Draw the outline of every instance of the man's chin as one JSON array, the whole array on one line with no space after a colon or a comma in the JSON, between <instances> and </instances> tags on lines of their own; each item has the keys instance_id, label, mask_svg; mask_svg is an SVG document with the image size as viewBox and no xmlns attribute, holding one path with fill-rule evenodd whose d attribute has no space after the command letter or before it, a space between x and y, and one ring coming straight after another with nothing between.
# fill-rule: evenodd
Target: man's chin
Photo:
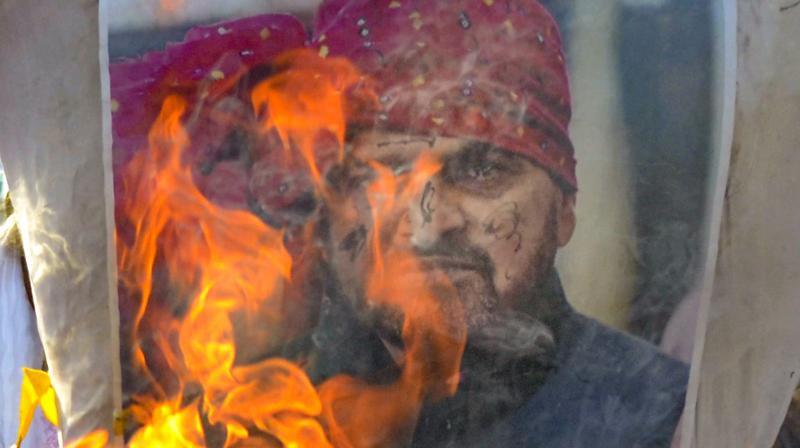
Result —
<instances>
[{"instance_id":1,"label":"man's chin","mask_svg":"<svg viewBox=\"0 0 800 448\"><path fill-rule=\"evenodd\" d=\"M393 282L394 288L406 288L410 291L408 300L398 305L377 300L366 300L362 316L367 324L378 332L381 337L394 343L402 343L402 332L406 317L411 319L410 326L424 331L425 327L436 326L433 330L439 333L452 333L456 337L465 331L469 334L481 332L483 328L497 321L493 316L498 302L493 289L487 283L486 276L473 269L444 269L404 275ZM412 291L425 291L417 295Z\"/></svg>"},{"instance_id":2,"label":"man's chin","mask_svg":"<svg viewBox=\"0 0 800 448\"><path fill-rule=\"evenodd\" d=\"M400 348L406 346L402 329L414 328L414 332L435 333L440 337L451 337L454 341L462 339L465 328L467 332L468 349L500 364L512 362L517 359L539 359L546 363L551 359L555 350L555 339L552 329L542 322L524 313L512 311L490 311L483 309L475 310L465 316L464 312L448 312L446 307L454 301L449 300L440 305L444 307L439 315L445 320L423 318L404 326L405 314L401 311L378 305L371 306L367 312L368 325L375 331L380 338L394 346Z\"/></svg>"}]
</instances>

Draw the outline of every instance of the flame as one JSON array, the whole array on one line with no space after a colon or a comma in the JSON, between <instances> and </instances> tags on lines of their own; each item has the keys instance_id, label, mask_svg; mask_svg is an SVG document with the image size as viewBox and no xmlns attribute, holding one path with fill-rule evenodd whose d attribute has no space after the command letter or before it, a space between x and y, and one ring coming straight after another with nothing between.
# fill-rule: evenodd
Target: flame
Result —
<instances>
[{"instance_id":1,"label":"flame","mask_svg":"<svg viewBox=\"0 0 800 448\"><path fill-rule=\"evenodd\" d=\"M193 403L183 408L172 403L162 403L155 406L153 410L147 425L133 436L128 445L132 448L148 448L154 446L183 447L200 447L205 446L203 428L197 408L197 403Z\"/></svg>"},{"instance_id":2,"label":"flame","mask_svg":"<svg viewBox=\"0 0 800 448\"><path fill-rule=\"evenodd\" d=\"M427 280L398 285L393 280L411 273L426 278L412 253L386 243L407 205L419 194L426 180L440 169L440 163L427 155L419 158L410 172L399 176L378 163L371 164L378 176L367 188L373 223L370 245L373 260L366 287L368 301L401 309L403 317L402 337L405 353L401 374L395 384L376 386L348 376L333 377L316 389L297 362L274 357L247 364L237 364L236 330L238 314L258 323L258 340L252 341L276 352L285 341L291 324L286 311L292 288L305 280L293 269L296 263L284 245L284 232L270 227L248 211L219 208L205 198L194 183L191 166L183 160L192 142L182 121L188 110L187 100L173 94L164 100L161 112L150 130L147 150L140 152L125 166L121 181L116 240L121 289L139 301L132 325L133 358L141 373L153 388L132 398L131 415L140 426L130 439L130 447L161 446L197 447L218 439L223 446L346 447L388 446L409 440L423 402L455 393L466 334L458 301L442 297L456 294L443 277L434 291ZM343 157L346 122L345 91L362 78L345 60L325 59L309 51L294 51L276 59L279 72L253 88L251 99L264 133L276 132L289 159L298 151L319 195L327 195L319 164L321 136L334 136L340 161ZM308 237L314 233L310 223L302 232Z\"/></svg>"},{"instance_id":3,"label":"flame","mask_svg":"<svg viewBox=\"0 0 800 448\"><path fill-rule=\"evenodd\" d=\"M108 432L104 430L95 430L78 440L67 444L65 448L103 448L108 446L109 438Z\"/></svg>"},{"instance_id":4,"label":"flame","mask_svg":"<svg viewBox=\"0 0 800 448\"><path fill-rule=\"evenodd\" d=\"M182 319L169 320L162 330L177 335L177 346L166 337L159 344L169 365L181 382L180 390L172 395L159 387L160 401L138 396L134 414L144 426L131 440L131 446L204 446L203 415L212 425L223 424L227 435L226 446L248 436L248 424L268 433L286 445L326 446L322 429L312 418L322 410L314 389L298 366L283 360L268 360L253 366L234 367L236 353L231 313L241 310L257 314L267 328L274 328L276 343L281 326L281 297L285 284L291 277L292 259L284 247L282 232L268 227L250 213L216 207L199 192L193 183L191 169L180 159L190 142L180 120L186 109L186 101L172 95L165 100L160 114L150 133L150 151L142 152L128 167L123 177L124 198L121 214L133 223L134 234L130 246L122 236L117 238L122 283L126 289L138 292L140 307L134 321L134 334L139 335L153 301L189 308ZM156 296L153 280L159 264L166 269L171 287L180 293L170 297ZM203 396L185 406L182 400L186 384L200 384ZM145 374L153 378L143 349L137 337L135 341L136 358Z\"/></svg>"},{"instance_id":5,"label":"flame","mask_svg":"<svg viewBox=\"0 0 800 448\"><path fill-rule=\"evenodd\" d=\"M185 7L186 0L159 0L155 8L155 15L159 23L166 23L178 16L178 15Z\"/></svg>"},{"instance_id":6,"label":"flame","mask_svg":"<svg viewBox=\"0 0 800 448\"><path fill-rule=\"evenodd\" d=\"M337 139L339 160L343 159L343 153L346 125L344 97L345 90L361 79L355 68L345 60L336 58L325 59L308 50L296 50L288 52L277 58L274 65L284 68L278 74L261 83L253 90L251 97L255 112L263 112L263 128L265 132L276 130L281 139L284 149L291 154L292 148L297 148L305 161L312 177L317 185L321 185L321 176L318 164L319 157L315 150L315 144L320 132L328 132Z\"/></svg>"},{"instance_id":7,"label":"flame","mask_svg":"<svg viewBox=\"0 0 800 448\"><path fill-rule=\"evenodd\" d=\"M405 446L409 444L420 409L426 399L453 395L458 387L460 363L466 340L466 327L461 306L453 299L455 292L443 274L436 280L440 287L434 292L414 256L408 251L384 243L386 222L395 227L402 218L410 200L418 196L426 181L441 168L441 164L429 155L422 155L416 162L410 173L398 177L388 168L372 161L371 165L377 176L367 189L373 222L371 247L372 262L367 287L367 300L401 310L404 320L402 334L405 351L404 362L398 382L387 386L371 386L360 380L344 376L335 377L321 386L320 393L324 408L323 418L335 447ZM396 230L388 232L391 237L398 232Z\"/></svg>"}]
</instances>

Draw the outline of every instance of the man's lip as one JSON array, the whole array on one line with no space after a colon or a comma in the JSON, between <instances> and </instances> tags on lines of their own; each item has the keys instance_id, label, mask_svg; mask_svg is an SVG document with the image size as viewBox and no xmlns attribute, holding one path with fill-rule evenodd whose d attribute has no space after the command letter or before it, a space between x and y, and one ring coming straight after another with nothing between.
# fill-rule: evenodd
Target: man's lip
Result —
<instances>
[{"instance_id":1,"label":"man's lip","mask_svg":"<svg viewBox=\"0 0 800 448\"><path fill-rule=\"evenodd\" d=\"M472 270L479 271L481 268L480 264L467 260L444 256L425 256L418 259L423 268L431 269L452 270Z\"/></svg>"}]
</instances>

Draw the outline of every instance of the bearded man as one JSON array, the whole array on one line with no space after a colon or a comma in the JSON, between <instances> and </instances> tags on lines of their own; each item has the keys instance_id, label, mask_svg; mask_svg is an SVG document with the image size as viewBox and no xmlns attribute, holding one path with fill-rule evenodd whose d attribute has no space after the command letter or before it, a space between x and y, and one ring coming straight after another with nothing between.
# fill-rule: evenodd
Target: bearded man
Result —
<instances>
[{"instance_id":1,"label":"bearded man","mask_svg":"<svg viewBox=\"0 0 800 448\"><path fill-rule=\"evenodd\" d=\"M183 82L192 91L201 78L211 86L197 96L198 105L237 84L236 77L249 70L253 79L238 82L249 96L250 87L286 68L269 62L285 49L312 48L321 58L342 58L357 68L362 80L346 92L348 135L342 160L318 165L323 193L318 203L307 190L311 183L269 158L284 153L271 151L261 160L251 144L240 144L242 132L230 133L218 158L202 168L201 189L218 202L244 203L270 225L291 227L292 220L319 219L316 231L322 254L319 282L309 282L320 304L314 329L287 347L285 355L302 359L307 372L316 385L343 374L376 385L392 384L410 360L404 333L409 317L401 304L378 300L369 291L377 267L392 266L400 255L412 254L415 269L394 269L383 291L422 284L432 292L444 312L443 329L463 327L467 336L454 393L426 400L402 444L423 447L474 446L581 447L668 447L683 407L689 369L646 343L607 327L571 309L553 265L558 249L568 244L575 227L576 181L574 151L567 131L571 112L568 83L559 30L552 16L535 0L328 0L321 5L310 42L300 24L286 16L257 17L192 31L183 46L170 47L161 58L112 67L112 93L118 101L115 122L116 157L124 160L124 148L137 146L142 134L117 116L136 117L140 98L159 92L159 84L138 82L144 72L173 88ZM215 110L227 119L249 115L245 101L222 101ZM214 128L193 135L193 146L204 152ZM250 183L237 175L220 182L215 173L235 172L246 165Z\"/></svg>"},{"instance_id":2,"label":"bearded man","mask_svg":"<svg viewBox=\"0 0 800 448\"><path fill-rule=\"evenodd\" d=\"M397 311L366 298L365 290L375 259L364 242L379 240L385 253L413 252L432 284L443 278L457 291L455 300L464 308L468 337L461 368L461 383L455 397L424 407L412 443L418 446L648 447L669 445L683 405L688 368L658 352L655 347L607 327L570 309L553 266L557 250L569 242L575 227L576 182L574 153L567 130L571 112L567 78L557 24L535 0L436 2L353 1L324 3L318 17L316 43L325 53L350 59L375 82L366 87L377 93L378 106L357 108L350 116L351 135L344 162L329 171L327 179L334 193L325 200L325 249L328 273L321 321L314 338L319 357L311 371L318 381L342 372L368 379L403 361ZM390 217L384 217L378 229L368 190L384 168L397 175L411 171L424 158L438 161L439 169ZM392 280L399 288L413 281L400 276Z\"/></svg>"}]
</instances>

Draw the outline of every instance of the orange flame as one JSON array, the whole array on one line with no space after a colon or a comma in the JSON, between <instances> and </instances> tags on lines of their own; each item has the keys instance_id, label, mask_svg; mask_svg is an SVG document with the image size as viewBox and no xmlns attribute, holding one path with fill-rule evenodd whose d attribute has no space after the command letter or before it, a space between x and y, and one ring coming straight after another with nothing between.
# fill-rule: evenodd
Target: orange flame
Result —
<instances>
[{"instance_id":1,"label":"orange flame","mask_svg":"<svg viewBox=\"0 0 800 448\"><path fill-rule=\"evenodd\" d=\"M282 67L283 71L261 83L254 89L251 95L255 112L264 112L263 126L266 133L275 129L280 137L286 152L297 148L306 162L312 178L318 186L322 183L315 146L316 140L321 132L328 132L335 137L339 147L339 161L343 156L346 122L344 103L344 91L359 80L359 75L355 68L345 60L335 58L325 59L308 50L289 51L276 59L275 66Z\"/></svg>"},{"instance_id":2,"label":"orange flame","mask_svg":"<svg viewBox=\"0 0 800 448\"><path fill-rule=\"evenodd\" d=\"M135 434L127 446L134 448L148 448L154 446L185 447L205 447L203 430L196 402L182 408L171 403L160 403L152 411L148 425Z\"/></svg>"},{"instance_id":3,"label":"orange flame","mask_svg":"<svg viewBox=\"0 0 800 448\"><path fill-rule=\"evenodd\" d=\"M181 121L188 108L185 100L175 95L167 97L149 135L149 149L136 155L122 175L119 228L129 231L117 234L121 289L136 296L139 306L133 321L133 356L143 375L150 380L156 391L134 397L131 414L141 426L130 440L130 446L205 446L215 431L225 446L344 447L387 446L410 440L416 419L425 400L453 394L457 388L459 367L466 337L459 301L440 296L455 294L444 278L434 292L427 280L400 285L392 281L413 272L425 278L413 254L386 243L384 236L427 180L439 170L441 164L429 157L421 157L409 174L398 175L378 164L371 165L379 176L367 189L373 222L371 253L373 261L367 288L368 300L400 309L405 318L402 331L405 352L401 375L395 384L378 386L345 376L334 377L316 389L298 365L286 359L271 358L247 365L238 365L234 316L240 313L257 318L260 328L258 344L277 349L286 340L286 302L293 278L293 260L283 243L283 232L269 227L249 212L219 208L206 199L194 184L191 167L182 160L191 140ZM252 105L262 121L263 132L277 132L287 154L300 153L320 195L326 195L318 160L320 135L334 135L342 160L346 125L344 91L361 77L345 60L323 59L307 50L283 55L275 63L284 70L258 85L252 92ZM142 340L151 332L162 364L166 364L174 378L162 378Z\"/></svg>"},{"instance_id":4,"label":"orange flame","mask_svg":"<svg viewBox=\"0 0 800 448\"><path fill-rule=\"evenodd\" d=\"M109 442L109 436L107 431L103 430L95 430L78 440L67 444L65 448L103 448L107 446Z\"/></svg>"},{"instance_id":5,"label":"orange flame","mask_svg":"<svg viewBox=\"0 0 800 448\"><path fill-rule=\"evenodd\" d=\"M378 176L368 188L368 198L371 208L373 222L372 239L372 265L367 287L367 300L401 310L404 320L402 334L405 348L404 363L399 380L395 384L376 387L346 376L335 377L321 386L320 393L324 408L323 418L335 447L405 446L409 444L420 409L425 400L454 394L458 385L460 363L466 340L466 327L458 301L448 300L444 295L454 296L454 291L445 277L437 279L439 286L435 294L414 256L409 252L384 244L384 222L401 219L409 201L418 195L426 181L441 168L441 163L424 154L416 162L411 172L398 177L389 168L373 162L371 166ZM396 280L403 278L402 285ZM406 279L418 279L410 282Z\"/></svg>"},{"instance_id":6,"label":"orange flame","mask_svg":"<svg viewBox=\"0 0 800 448\"><path fill-rule=\"evenodd\" d=\"M159 23L165 23L176 17L180 11L184 9L185 5L185 0L159 0L155 8L155 15Z\"/></svg>"},{"instance_id":7,"label":"orange flame","mask_svg":"<svg viewBox=\"0 0 800 448\"><path fill-rule=\"evenodd\" d=\"M121 281L128 289L138 292L141 304L134 323L137 335L152 301L189 307L184 317L163 330L177 329L178 354L167 341L161 344L170 365L183 384L193 383L202 385L203 396L199 403L181 405L181 398L162 391L164 401L156 402L140 397L134 413L145 426L132 439L131 446L202 446L205 440L200 411L213 424L222 424L226 427L228 445L248 435L247 424L273 435L285 445L314 441L316 446L326 446L322 429L311 417L320 413L321 407L313 387L298 367L288 361L269 360L254 366L234 367L236 354L231 313L241 309L258 313L266 327L275 329L276 343L281 321L281 297L285 283L291 276L292 259L283 246L283 234L267 226L250 213L218 208L205 199L194 185L190 168L180 159L190 140L180 121L186 109L185 101L173 95L165 100L160 114L150 133L150 151L139 154L128 167L123 179L125 198L124 215L134 223L133 245L128 246L118 237ZM155 297L153 286L157 263L166 267L172 285L190 299L178 304L173 297ZM145 373L150 375L147 360L137 338L136 357ZM295 421L300 429L287 429L286 421Z\"/></svg>"}]
</instances>

